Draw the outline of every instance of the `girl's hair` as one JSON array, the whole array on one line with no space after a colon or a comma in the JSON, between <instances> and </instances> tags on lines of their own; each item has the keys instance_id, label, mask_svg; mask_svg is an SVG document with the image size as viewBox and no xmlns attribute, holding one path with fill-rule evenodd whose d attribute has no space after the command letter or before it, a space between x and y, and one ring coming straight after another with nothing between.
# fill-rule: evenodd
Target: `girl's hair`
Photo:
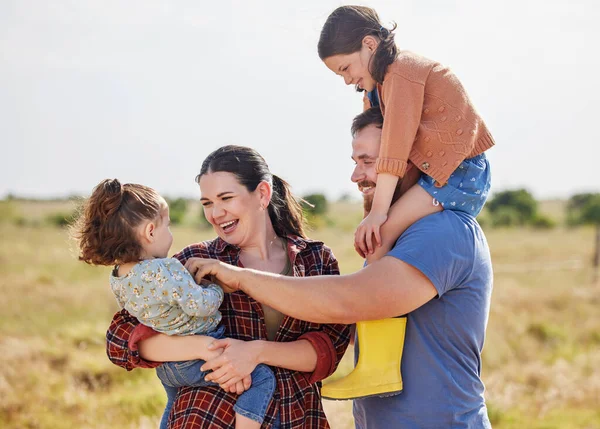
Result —
<instances>
[{"instance_id":1,"label":"girl's hair","mask_svg":"<svg viewBox=\"0 0 600 429\"><path fill-rule=\"evenodd\" d=\"M195 180L199 185L202 175L213 172L227 172L235 175L238 181L250 192L255 191L259 184L264 181L272 185L272 195L268 210L269 216L277 236L295 235L306 238L304 230L305 223L301 206L292 194L288 183L270 172L268 165L262 156L256 151L248 147L229 145L220 148L211 153L203 162L200 173L196 176Z\"/></svg>"},{"instance_id":2,"label":"girl's hair","mask_svg":"<svg viewBox=\"0 0 600 429\"><path fill-rule=\"evenodd\" d=\"M369 72L377 82L382 83L388 66L394 62L398 55L398 49L394 41L393 31L397 28L395 23L391 29L385 28L381 23L378 15L374 9L362 6L340 6L329 15L322 29L318 45L318 53L322 61L334 55L355 53L360 50L365 36L372 35L380 40L377 48L371 58L369 64Z\"/></svg>"},{"instance_id":3,"label":"girl's hair","mask_svg":"<svg viewBox=\"0 0 600 429\"><path fill-rule=\"evenodd\" d=\"M73 236L78 242L79 252L79 260L95 265L112 265L139 261L142 253L142 247L137 236L136 228L145 220L152 221L156 220L160 221L162 211L166 209L166 202L154 189L138 184L122 184L116 179L106 179L99 183L84 204L81 215L72 227L71 232Z\"/></svg>"}]
</instances>

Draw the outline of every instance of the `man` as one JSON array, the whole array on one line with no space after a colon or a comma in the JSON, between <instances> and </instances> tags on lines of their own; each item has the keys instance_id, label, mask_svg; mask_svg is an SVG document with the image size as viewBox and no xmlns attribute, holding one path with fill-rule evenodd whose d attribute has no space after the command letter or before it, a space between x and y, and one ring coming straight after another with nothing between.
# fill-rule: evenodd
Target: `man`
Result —
<instances>
[{"instance_id":1,"label":"man","mask_svg":"<svg viewBox=\"0 0 600 429\"><path fill-rule=\"evenodd\" d=\"M387 397L373 397L354 400L354 414L357 428L379 429L404 428L490 428L481 377L481 357L489 311L492 288L492 269L488 246L483 233L474 218L462 212L447 210L426 217L410 226L387 255L353 274L327 277L291 278L233 267L216 261L194 260L185 265L198 277L213 275L231 290L241 290L261 302L293 317L321 323L353 323L359 321L381 319L406 314L408 318L401 369L405 390L399 395ZM363 194L366 210L376 185L375 161L378 156L383 119L377 110L369 109L356 117L353 126L352 158L357 163L352 178Z\"/></svg>"}]
</instances>

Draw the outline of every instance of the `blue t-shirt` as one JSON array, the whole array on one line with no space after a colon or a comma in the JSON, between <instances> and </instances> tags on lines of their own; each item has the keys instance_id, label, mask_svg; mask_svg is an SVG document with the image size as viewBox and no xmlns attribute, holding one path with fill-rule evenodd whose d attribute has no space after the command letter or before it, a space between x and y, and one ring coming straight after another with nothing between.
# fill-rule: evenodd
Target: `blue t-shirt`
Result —
<instances>
[{"instance_id":1,"label":"blue t-shirt","mask_svg":"<svg viewBox=\"0 0 600 429\"><path fill-rule=\"evenodd\" d=\"M489 313L493 274L489 250L485 236L474 218L466 213L448 210L424 218L410 226L387 255L397 258L415 267L428 277L438 292L438 296L419 308L408 314L407 327L401 370L404 384L402 393L396 396L367 398L353 401L356 427L362 429L419 428L491 428L484 399L484 385L481 379L481 355Z\"/></svg>"}]
</instances>

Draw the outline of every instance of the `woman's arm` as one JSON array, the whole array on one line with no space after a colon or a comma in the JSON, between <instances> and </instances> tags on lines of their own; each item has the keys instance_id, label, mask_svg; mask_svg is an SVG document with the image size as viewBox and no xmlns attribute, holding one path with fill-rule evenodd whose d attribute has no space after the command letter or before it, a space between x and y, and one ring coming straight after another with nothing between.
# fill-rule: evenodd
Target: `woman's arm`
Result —
<instances>
[{"instance_id":1,"label":"woman's arm","mask_svg":"<svg viewBox=\"0 0 600 429\"><path fill-rule=\"evenodd\" d=\"M300 340L289 342L280 342L259 340L249 341L244 341L227 338L225 339L217 340L211 345L211 349L223 348L222 354L214 359L208 361L203 365L202 370L213 370L213 372L207 375L206 380L218 383L223 389L227 389L247 376L255 369L258 364L264 364L302 372L312 372L317 364L317 353L309 341L305 340Z\"/></svg>"}]
</instances>

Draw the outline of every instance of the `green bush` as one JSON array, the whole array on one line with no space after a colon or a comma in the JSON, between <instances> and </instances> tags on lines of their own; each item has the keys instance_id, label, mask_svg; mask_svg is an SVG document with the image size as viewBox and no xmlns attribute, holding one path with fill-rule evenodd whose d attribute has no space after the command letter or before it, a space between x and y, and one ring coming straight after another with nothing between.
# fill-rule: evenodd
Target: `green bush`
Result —
<instances>
[{"instance_id":1,"label":"green bush","mask_svg":"<svg viewBox=\"0 0 600 429\"><path fill-rule=\"evenodd\" d=\"M74 223L78 216L77 210L68 213L62 212L58 212L50 214L45 217L45 222L51 226L60 227L65 227L70 225Z\"/></svg>"},{"instance_id":2,"label":"green bush","mask_svg":"<svg viewBox=\"0 0 600 429\"><path fill-rule=\"evenodd\" d=\"M178 198L173 200L167 200L169 207L169 212L170 216L171 224L178 225L182 223L184 219L187 212L188 206L187 200L182 198Z\"/></svg>"},{"instance_id":3,"label":"green bush","mask_svg":"<svg viewBox=\"0 0 600 429\"><path fill-rule=\"evenodd\" d=\"M313 194L308 194L302 198L313 206L305 205L304 211L313 215L322 215L326 213L328 209L328 203L327 199L324 194L318 193Z\"/></svg>"},{"instance_id":4,"label":"green bush","mask_svg":"<svg viewBox=\"0 0 600 429\"><path fill-rule=\"evenodd\" d=\"M517 210L513 207L504 206L497 209L491 214L491 225L494 227L513 227L517 226L522 225L522 220L521 216Z\"/></svg>"},{"instance_id":5,"label":"green bush","mask_svg":"<svg viewBox=\"0 0 600 429\"><path fill-rule=\"evenodd\" d=\"M557 222L553 219L545 215L538 214L535 217L531 222L531 224L534 228L539 229L552 229L556 227L557 226Z\"/></svg>"},{"instance_id":6,"label":"green bush","mask_svg":"<svg viewBox=\"0 0 600 429\"><path fill-rule=\"evenodd\" d=\"M537 202L531 194L526 189L510 190L501 192L497 194L485 205L492 215L497 220L493 223L499 223L498 226L510 226L530 224L536 218L538 206Z\"/></svg>"}]
</instances>

